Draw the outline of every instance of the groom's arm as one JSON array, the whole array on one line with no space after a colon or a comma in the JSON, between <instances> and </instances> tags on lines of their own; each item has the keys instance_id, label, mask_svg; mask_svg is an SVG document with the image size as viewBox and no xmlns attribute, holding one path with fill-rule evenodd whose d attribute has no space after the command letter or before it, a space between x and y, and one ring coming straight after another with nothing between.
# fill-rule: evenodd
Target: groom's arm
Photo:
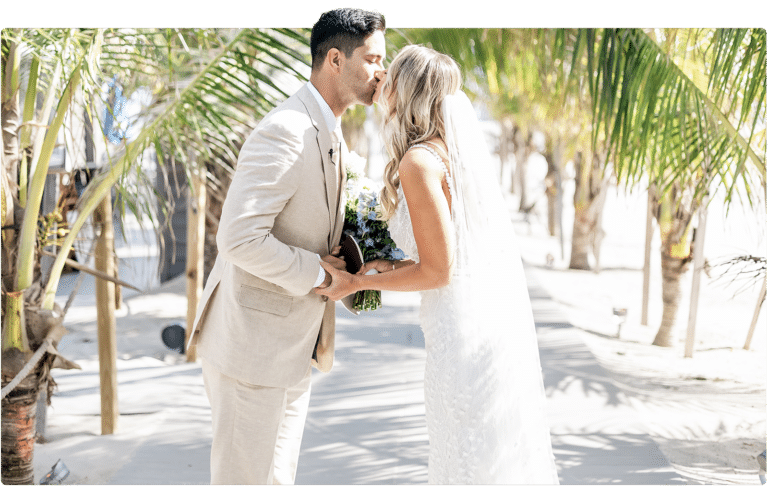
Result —
<instances>
[{"instance_id":1,"label":"groom's arm","mask_svg":"<svg viewBox=\"0 0 768 486\"><path fill-rule=\"evenodd\" d=\"M302 154L304 142L300 135L283 124L274 121L261 127L250 136L241 149L235 174L222 210L222 214L217 235L218 253L226 260L254 275L279 286L296 295L305 295L314 287L321 269L317 254L304 249L285 244L272 235L271 231L276 217L296 191L301 180L304 158Z\"/></svg>"}]
</instances>

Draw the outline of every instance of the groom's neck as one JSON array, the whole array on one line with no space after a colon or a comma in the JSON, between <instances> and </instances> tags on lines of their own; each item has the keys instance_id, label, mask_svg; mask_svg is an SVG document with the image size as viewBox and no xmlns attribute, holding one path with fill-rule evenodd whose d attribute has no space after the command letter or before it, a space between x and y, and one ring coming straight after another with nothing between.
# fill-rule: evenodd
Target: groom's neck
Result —
<instances>
[{"instance_id":1,"label":"groom's neck","mask_svg":"<svg viewBox=\"0 0 768 486\"><path fill-rule=\"evenodd\" d=\"M326 102L333 112L335 117L340 117L348 107L349 105L344 103L339 95L337 83L331 77L319 72L313 72L310 77L310 81Z\"/></svg>"}]
</instances>

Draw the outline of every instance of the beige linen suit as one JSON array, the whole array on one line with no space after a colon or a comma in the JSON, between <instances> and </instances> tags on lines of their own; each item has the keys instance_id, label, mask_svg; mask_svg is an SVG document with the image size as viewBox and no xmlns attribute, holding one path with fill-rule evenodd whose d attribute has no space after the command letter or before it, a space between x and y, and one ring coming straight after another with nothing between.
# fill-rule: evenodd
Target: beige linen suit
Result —
<instances>
[{"instance_id":1,"label":"beige linen suit","mask_svg":"<svg viewBox=\"0 0 768 486\"><path fill-rule=\"evenodd\" d=\"M343 187L347 179L343 164L347 150L344 143L334 144L317 101L306 85L268 114L250 135L241 149L235 174L224 205L217 235L218 256L204 289L189 346L196 345L203 362L206 386L211 402L214 426L214 442L212 452L212 480L224 482L273 482L272 469L293 468L281 481L292 482L309 394L309 378L311 361L322 371L328 372L333 365L335 321L335 303L311 292L319 273L320 265L317 255L326 256L340 241L344 215ZM252 452L263 457L270 449L281 450L295 448L291 465L271 464L272 457L253 458L269 476L216 476L214 461L227 460L233 454L248 454L249 441L263 443ZM274 407L283 408L286 419L278 412L277 436L283 437L287 421L301 430L290 432L292 444L281 444L282 438L273 437L274 421L249 430L258 436L233 439L227 437L233 429L244 428L241 416L254 416L253 421L275 415ZM276 397L273 402L241 397L251 392ZM294 399L300 400L303 410L290 410ZM229 440L247 442L229 444L225 450L216 445ZM221 383L229 383L238 389L224 390ZM231 463L220 467L232 469L240 465ZM316 346L317 362L311 359ZM252 404L256 409L240 410Z\"/></svg>"}]
</instances>

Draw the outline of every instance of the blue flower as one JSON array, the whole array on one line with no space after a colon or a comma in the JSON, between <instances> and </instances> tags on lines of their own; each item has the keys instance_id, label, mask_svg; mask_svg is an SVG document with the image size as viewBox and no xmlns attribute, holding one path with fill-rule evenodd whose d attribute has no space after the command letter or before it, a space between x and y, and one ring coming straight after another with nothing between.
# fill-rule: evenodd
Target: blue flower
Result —
<instances>
[{"instance_id":1,"label":"blue flower","mask_svg":"<svg viewBox=\"0 0 768 486\"><path fill-rule=\"evenodd\" d=\"M369 211L368 214L368 219L371 220L375 220L376 218L376 212L374 211Z\"/></svg>"},{"instance_id":2,"label":"blue flower","mask_svg":"<svg viewBox=\"0 0 768 486\"><path fill-rule=\"evenodd\" d=\"M373 247L374 245L374 241L370 238L369 238L365 240L365 245L369 247Z\"/></svg>"},{"instance_id":3,"label":"blue flower","mask_svg":"<svg viewBox=\"0 0 768 486\"><path fill-rule=\"evenodd\" d=\"M396 260L401 260L406 258L406 256L402 250L398 248L396 248L396 249L392 251L392 258Z\"/></svg>"}]
</instances>

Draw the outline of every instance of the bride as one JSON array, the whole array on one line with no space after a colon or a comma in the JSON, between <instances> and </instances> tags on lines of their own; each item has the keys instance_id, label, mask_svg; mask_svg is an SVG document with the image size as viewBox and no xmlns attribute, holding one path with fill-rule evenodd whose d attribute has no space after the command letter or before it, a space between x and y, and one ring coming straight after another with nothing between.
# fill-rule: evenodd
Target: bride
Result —
<instances>
[{"instance_id":1,"label":"bride","mask_svg":"<svg viewBox=\"0 0 768 486\"><path fill-rule=\"evenodd\" d=\"M460 71L452 58L420 45L405 47L391 63L386 81L379 83L376 96L385 113L384 142L392 159L386 167L381 198L393 240L411 259L399 261L376 260L368 263L354 276L323 263L333 280L330 287L315 291L336 300L360 290L422 291L420 319L426 345L425 402L430 449L428 475L430 483L486 484L491 483L558 483L545 412L545 397L536 337L525 277L511 224L472 105L460 88ZM373 268L380 273L364 275Z\"/></svg>"}]
</instances>

